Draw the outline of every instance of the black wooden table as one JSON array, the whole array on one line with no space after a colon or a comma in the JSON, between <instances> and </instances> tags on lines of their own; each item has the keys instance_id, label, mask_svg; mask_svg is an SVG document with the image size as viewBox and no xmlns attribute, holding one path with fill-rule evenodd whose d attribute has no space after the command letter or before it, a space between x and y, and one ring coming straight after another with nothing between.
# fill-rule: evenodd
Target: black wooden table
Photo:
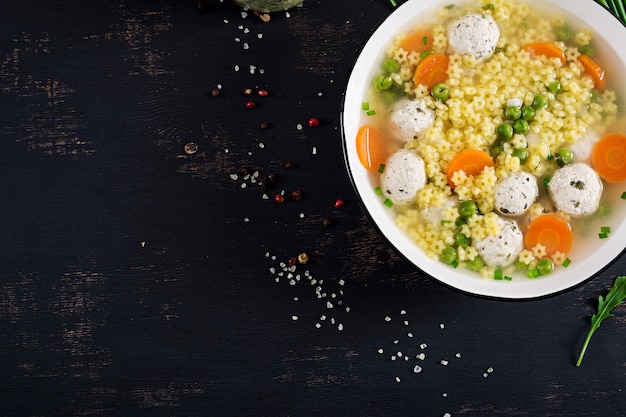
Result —
<instances>
[{"instance_id":1,"label":"black wooden table","mask_svg":"<svg viewBox=\"0 0 626 417\"><path fill-rule=\"evenodd\" d=\"M598 276L571 291L541 300L518 302L491 300L460 293L424 276L386 244L361 210L344 166L339 118L343 87L356 52L376 23L392 10L385 0L336 1L311 0L287 13L272 13L269 23L231 3L161 0L37 1L3 1L0 20L0 416L445 416L618 416L626 410L626 309L621 305L596 334L581 368L573 366L598 299L626 269L624 257ZM305 265L296 260L301 253L309 258ZM309 127L311 117L320 121L318 127Z\"/></svg>"}]
</instances>

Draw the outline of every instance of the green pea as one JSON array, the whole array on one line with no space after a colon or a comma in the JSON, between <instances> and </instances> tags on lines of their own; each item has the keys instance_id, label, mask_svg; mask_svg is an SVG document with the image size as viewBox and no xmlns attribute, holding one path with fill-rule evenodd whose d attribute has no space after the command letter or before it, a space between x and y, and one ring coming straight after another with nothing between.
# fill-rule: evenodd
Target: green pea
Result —
<instances>
[{"instance_id":1,"label":"green pea","mask_svg":"<svg viewBox=\"0 0 626 417\"><path fill-rule=\"evenodd\" d=\"M562 167L568 164L572 161L573 155L572 151L566 148L562 148L557 151L557 152L555 156L556 161L559 166Z\"/></svg>"},{"instance_id":2,"label":"green pea","mask_svg":"<svg viewBox=\"0 0 626 417\"><path fill-rule=\"evenodd\" d=\"M455 248L449 246L445 248L444 249L440 255L440 259L443 263L450 264L451 264L456 260L457 256L457 252Z\"/></svg>"},{"instance_id":3,"label":"green pea","mask_svg":"<svg viewBox=\"0 0 626 417\"><path fill-rule=\"evenodd\" d=\"M549 258L542 258L538 263L536 268L541 275L548 275L552 273L554 269L554 265L553 261Z\"/></svg>"},{"instance_id":4,"label":"green pea","mask_svg":"<svg viewBox=\"0 0 626 417\"><path fill-rule=\"evenodd\" d=\"M540 109L545 108L548 104L548 100L547 96L543 94L540 94L535 96L533 100L532 107L537 110Z\"/></svg>"},{"instance_id":5,"label":"green pea","mask_svg":"<svg viewBox=\"0 0 626 417\"><path fill-rule=\"evenodd\" d=\"M497 135L501 138L505 140L510 140L513 136L513 126L507 123L501 123L501 124L497 126Z\"/></svg>"},{"instance_id":6,"label":"green pea","mask_svg":"<svg viewBox=\"0 0 626 417\"><path fill-rule=\"evenodd\" d=\"M490 148L491 155L496 158L504 149L502 141L498 139L494 141Z\"/></svg>"},{"instance_id":7,"label":"green pea","mask_svg":"<svg viewBox=\"0 0 626 417\"><path fill-rule=\"evenodd\" d=\"M445 101L449 96L449 88L447 84L443 83L434 84L431 94L436 100Z\"/></svg>"},{"instance_id":8,"label":"green pea","mask_svg":"<svg viewBox=\"0 0 626 417\"><path fill-rule=\"evenodd\" d=\"M476 204L474 201L470 200L464 200L466 201L462 201L459 205L459 214L463 217L468 218L472 216L476 213L478 209Z\"/></svg>"},{"instance_id":9,"label":"green pea","mask_svg":"<svg viewBox=\"0 0 626 417\"><path fill-rule=\"evenodd\" d=\"M388 58L383 61L383 65L384 69L390 73L397 73L400 69L400 65L396 60Z\"/></svg>"},{"instance_id":10,"label":"green pea","mask_svg":"<svg viewBox=\"0 0 626 417\"><path fill-rule=\"evenodd\" d=\"M467 247L469 244L469 239L465 234L461 233L457 233L455 236L455 243L457 247Z\"/></svg>"},{"instance_id":11,"label":"green pea","mask_svg":"<svg viewBox=\"0 0 626 417\"><path fill-rule=\"evenodd\" d=\"M536 113L535 109L531 106L526 105L522 107L521 112L521 118L525 120L530 121L534 119L536 114Z\"/></svg>"},{"instance_id":12,"label":"green pea","mask_svg":"<svg viewBox=\"0 0 626 417\"><path fill-rule=\"evenodd\" d=\"M520 107L514 106L510 106L505 109L505 115L507 119L512 120L516 120L520 118L522 113L522 111Z\"/></svg>"},{"instance_id":13,"label":"green pea","mask_svg":"<svg viewBox=\"0 0 626 417\"><path fill-rule=\"evenodd\" d=\"M548 84L547 88L551 93L556 94L560 92L562 88L560 81L556 80Z\"/></svg>"},{"instance_id":14,"label":"green pea","mask_svg":"<svg viewBox=\"0 0 626 417\"><path fill-rule=\"evenodd\" d=\"M586 44L588 45L582 45L579 49L582 54L592 57L595 55L595 51L594 47L590 44Z\"/></svg>"},{"instance_id":15,"label":"green pea","mask_svg":"<svg viewBox=\"0 0 626 417\"><path fill-rule=\"evenodd\" d=\"M395 85L385 90L382 91L381 94L385 101L389 103L393 103L397 101L398 99L404 95L404 92L397 86Z\"/></svg>"},{"instance_id":16,"label":"green pea","mask_svg":"<svg viewBox=\"0 0 626 417\"><path fill-rule=\"evenodd\" d=\"M554 31L557 37L557 39L563 42L567 42L571 40L573 36L573 32L572 29L567 26L563 26L556 28Z\"/></svg>"},{"instance_id":17,"label":"green pea","mask_svg":"<svg viewBox=\"0 0 626 417\"><path fill-rule=\"evenodd\" d=\"M385 76L380 76L375 79L375 86L374 84L375 89L379 91L383 91L389 89L394 83L391 77Z\"/></svg>"},{"instance_id":18,"label":"green pea","mask_svg":"<svg viewBox=\"0 0 626 417\"><path fill-rule=\"evenodd\" d=\"M520 119L515 121L513 125L513 129L514 133L523 135L527 134L530 130L530 127L528 121L523 119Z\"/></svg>"},{"instance_id":19,"label":"green pea","mask_svg":"<svg viewBox=\"0 0 626 417\"><path fill-rule=\"evenodd\" d=\"M524 163L528 158L529 156L529 152L527 148L517 148L513 151L512 156L517 156L520 161L520 163Z\"/></svg>"},{"instance_id":20,"label":"green pea","mask_svg":"<svg viewBox=\"0 0 626 417\"><path fill-rule=\"evenodd\" d=\"M467 262L467 269L477 272L481 270L483 268L484 264L481 258L477 256Z\"/></svg>"}]
</instances>

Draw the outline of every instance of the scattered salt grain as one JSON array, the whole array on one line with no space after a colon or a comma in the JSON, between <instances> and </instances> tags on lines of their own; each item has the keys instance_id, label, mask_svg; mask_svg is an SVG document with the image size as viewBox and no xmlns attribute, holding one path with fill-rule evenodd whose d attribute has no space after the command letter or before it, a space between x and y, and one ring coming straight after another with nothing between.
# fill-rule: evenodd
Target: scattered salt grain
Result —
<instances>
[{"instance_id":1,"label":"scattered salt grain","mask_svg":"<svg viewBox=\"0 0 626 417\"><path fill-rule=\"evenodd\" d=\"M320 323L316 323L315 326L315 327L319 329L320 327L321 329L321 324Z\"/></svg>"},{"instance_id":2,"label":"scattered salt grain","mask_svg":"<svg viewBox=\"0 0 626 417\"><path fill-rule=\"evenodd\" d=\"M234 69L237 73L240 69L239 65L235 65L234 68Z\"/></svg>"},{"instance_id":3,"label":"scattered salt grain","mask_svg":"<svg viewBox=\"0 0 626 417\"><path fill-rule=\"evenodd\" d=\"M391 321L391 317L387 316L383 319L387 322L390 322Z\"/></svg>"},{"instance_id":4,"label":"scattered salt grain","mask_svg":"<svg viewBox=\"0 0 626 417\"><path fill-rule=\"evenodd\" d=\"M257 35L258 39L262 39L263 35L264 34L260 33Z\"/></svg>"},{"instance_id":5,"label":"scattered salt grain","mask_svg":"<svg viewBox=\"0 0 626 417\"><path fill-rule=\"evenodd\" d=\"M249 49L249 45L247 42L243 44L243 48L244 50L248 50Z\"/></svg>"},{"instance_id":6,"label":"scattered salt grain","mask_svg":"<svg viewBox=\"0 0 626 417\"><path fill-rule=\"evenodd\" d=\"M416 359L423 360L425 360L426 356L423 352L419 354L416 357Z\"/></svg>"},{"instance_id":7,"label":"scattered salt grain","mask_svg":"<svg viewBox=\"0 0 626 417\"><path fill-rule=\"evenodd\" d=\"M342 323L339 323L337 327L338 331L343 331L344 327Z\"/></svg>"},{"instance_id":8,"label":"scattered salt grain","mask_svg":"<svg viewBox=\"0 0 626 417\"><path fill-rule=\"evenodd\" d=\"M241 17L245 19L248 15L248 13L244 11L241 12Z\"/></svg>"},{"instance_id":9,"label":"scattered salt grain","mask_svg":"<svg viewBox=\"0 0 626 417\"><path fill-rule=\"evenodd\" d=\"M427 344L425 343L423 343L419 345L420 349L425 349L427 348Z\"/></svg>"},{"instance_id":10,"label":"scattered salt grain","mask_svg":"<svg viewBox=\"0 0 626 417\"><path fill-rule=\"evenodd\" d=\"M302 130L303 129L303 125L299 123L296 125L296 129L298 130Z\"/></svg>"},{"instance_id":11,"label":"scattered salt grain","mask_svg":"<svg viewBox=\"0 0 626 417\"><path fill-rule=\"evenodd\" d=\"M400 311L400 315L406 315L407 314L406 309L405 311L404 309Z\"/></svg>"},{"instance_id":12,"label":"scattered salt grain","mask_svg":"<svg viewBox=\"0 0 626 417\"><path fill-rule=\"evenodd\" d=\"M235 36L234 41L238 43L242 41L241 40L239 37L236 37Z\"/></svg>"},{"instance_id":13,"label":"scattered salt grain","mask_svg":"<svg viewBox=\"0 0 626 417\"><path fill-rule=\"evenodd\" d=\"M312 149L312 154L315 155L317 154L317 149L318 148L314 147Z\"/></svg>"},{"instance_id":14,"label":"scattered salt grain","mask_svg":"<svg viewBox=\"0 0 626 417\"><path fill-rule=\"evenodd\" d=\"M290 18L291 16L289 12L285 12L285 14L286 18Z\"/></svg>"},{"instance_id":15,"label":"scattered salt grain","mask_svg":"<svg viewBox=\"0 0 626 417\"><path fill-rule=\"evenodd\" d=\"M293 321L297 321L298 320L298 316L296 315L292 315L292 319Z\"/></svg>"},{"instance_id":16,"label":"scattered salt grain","mask_svg":"<svg viewBox=\"0 0 626 417\"><path fill-rule=\"evenodd\" d=\"M416 373L420 373L422 371L422 367L418 365L415 365L413 369L413 372Z\"/></svg>"},{"instance_id":17,"label":"scattered salt grain","mask_svg":"<svg viewBox=\"0 0 626 417\"><path fill-rule=\"evenodd\" d=\"M408 326L409 325L409 321L404 320L406 321L403 322L405 326Z\"/></svg>"},{"instance_id":18,"label":"scattered salt grain","mask_svg":"<svg viewBox=\"0 0 626 417\"><path fill-rule=\"evenodd\" d=\"M445 417L452 417L450 413L446 413L442 416Z\"/></svg>"},{"instance_id":19,"label":"scattered salt grain","mask_svg":"<svg viewBox=\"0 0 626 417\"><path fill-rule=\"evenodd\" d=\"M413 336L413 333L409 332L408 334L407 332L407 335L409 338L413 338L414 334Z\"/></svg>"},{"instance_id":20,"label":"scattered salt grain","mask_svg":"<svg viewBox=\"0 0 626 417\"><path fill-rule=\"evenodd\" d=\"M440 329L444 329L445 325L445 324L442 323L439 325Z\"/></svg>"},{"instance_id":21,"label":"scattered salt grain","mask_svg":"<svg viewBox=\"0 0 626 417\"><path fill-rule=\"evenodd\" d=\"M441 360L440 363L441 365L446 366L447 366L449 362L446 360Z\"/></svg>"},{"instance_id":22,"label":"scattered salt grain","mask_svg":"<svg viewBox=\"0 0 626 417\"><path fill-rule=\"evenodd\" d=\"M383 354L384 352L385 351L381 348L379 348L377 352L380 354Z\"/></svg>"},{"instance_id":23,"label":"scattered salt grain","mask_svg":"<svg viewBox=\"0 0 626 417\"><path fill-rule=\"evenodd\" d=\"M461 358L461 354L460 353L456 353L456 355L454 355L458 358Z\"/></svg>"}]
</instances>

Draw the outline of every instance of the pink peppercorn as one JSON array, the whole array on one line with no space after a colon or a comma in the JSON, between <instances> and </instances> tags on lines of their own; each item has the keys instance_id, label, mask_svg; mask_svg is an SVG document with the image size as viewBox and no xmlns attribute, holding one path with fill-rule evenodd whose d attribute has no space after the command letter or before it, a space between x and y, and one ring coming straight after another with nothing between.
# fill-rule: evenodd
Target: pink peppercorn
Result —
<instances>
[{"instance_id":1,"label":"pink peppercorn","mask_svg":"<svg viewBox=\"0 0 626 417\"><path fill-rule=\"evenodd\" d=\"M281 194L276 194L274 198L275 202L280 203L284 202L284 196Z\"/></svg>"},{"instance_id":2,"label":"pink peppercorn","mask_svg":"<svg viewBox=\"0 0 626 417\"><path fill-rule=\"evenodd\" d=\"M318 127L320 123L319 119L313 117L308 120L308 126L312 128L314 128Z\"/></svg>"},{"instance_id":3,"label":"pink peppercorn","mask_svg":"<svg viewBox=\"0 0 626 417\"><path fill-rule=\"evenodd\" d=\"M335 208L339 208L343 206L345 204L344 200L340 199L337 199L335 202L334 206Z\"/></svg>"},{"instance_id":4,"label":"pink peppercorn","mask_svg":"<svg viewBox=\"0 0 626 417\"><path fill-rule=\"evenodd\" d=\"M269 94L268 90L262 89L261 89L257 91L258 96L265 97L269 95Z\"/></svg>"},{"instance_id":5,"label":"pink peppercorn","mask_svg":"<svg viewBox=\"0 0 626 417\"><path fill-rule=\"evenodd\" d=\"M254 101L250 100L248 101L246 101L245 106L246 108L251 109L255 108L256 107L256 103Z\"/></svg>"}]
</instances>

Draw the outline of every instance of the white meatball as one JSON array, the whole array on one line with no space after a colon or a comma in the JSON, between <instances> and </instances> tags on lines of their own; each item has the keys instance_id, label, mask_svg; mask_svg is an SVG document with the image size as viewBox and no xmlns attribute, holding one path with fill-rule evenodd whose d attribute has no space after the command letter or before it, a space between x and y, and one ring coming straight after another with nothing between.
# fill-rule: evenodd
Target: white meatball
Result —
<instances>
[{"instance_id":1,"label":"white meatball","mask_svg":"<svg viewBox=\"0 0 626 417\"><path fill-rule=\"evenodd\" d=\"M444 219L446 210L450 207L454 207L459 205L458 197L455 195L449 197L443 204L438 206L432 206L422 209L421 213L423 220L436 226L441 225L441 221Z\"/></svg>"},{"instance_id":2,"label":"white meatball","mask_svg":"<svg viewBox=\"0 0 626 417\"><path fill-rule=\"evenodd\" d=\"M603 188L602 181L596 172L588 165L584 163L574 163L563 167L556 171L550 180L548 186L549 192L553 202L558 209L573 216L583 216L591 214L596 211L599 206Z\"/></svg>"},{"instance_id":3,"label":"white meatball","mask_svg":"<svg viewBox=\"0 0 626 417\"><path fill-rule=\"evenodd\" d=\"M414 152L406 149L401 149L393 154L389 159L381 176L381 188L385 196L389 198L394 204L408 204L413 200L419 190L421 190L426 184L425 162Z\"/></svg>"},{"instance_id":4,"label":"white meatball","mask_svg":"<svg viewBox=\"0 0 626 417\"><path fill-rule=\"evenodd\" d=\"M500 31L498 25L491 15L470 14L457 19L450 24L448 28L448 38L450 49L455 53L473 55L477 60L481 61L492 56L496 48L500 35Z\"/></svg>"},{"instance_id":5,"label":"white meatball","mask_svg":"<svg viewBox=\"0 0 626 417\"><path fill-rule=\"evenodd\" d=\"M500 232L495 236L490 236L482 240L475 242L475 246L480 256L487 265L496 268L500 268L508 266L512 264L523 249L523 235L518 226L517 222L513 220L509 220L498 217L497 221L500 226Z\"/></svg>"},{"instance_id":6,"label":"white meatball","mask_svg":"<svg viewBox=\"0 0 626 417\"><path fill-rule=\"evenodd\" d=\"M408 142L419 136L424 130L433 125L435 118L434 112L429 108L424 100L420 99L413 100L404 98L398 101L391 110L390 115L391 124L390 129L394 137L402 143Z\"/></svg>"},{"instance_id":7,"label":"white meatball","mask_svg":"<svg viewBox=\"0 0 626 417\"><path fill-rule=\"evenodd\" d=\"M527 172L521 171L510 175L497 182L494 190L495 194L495 207L498 212L504 215L516 216L525 213L535 201L538 196L538 188L536 178Z\"/></svg>"}]
</instances>

